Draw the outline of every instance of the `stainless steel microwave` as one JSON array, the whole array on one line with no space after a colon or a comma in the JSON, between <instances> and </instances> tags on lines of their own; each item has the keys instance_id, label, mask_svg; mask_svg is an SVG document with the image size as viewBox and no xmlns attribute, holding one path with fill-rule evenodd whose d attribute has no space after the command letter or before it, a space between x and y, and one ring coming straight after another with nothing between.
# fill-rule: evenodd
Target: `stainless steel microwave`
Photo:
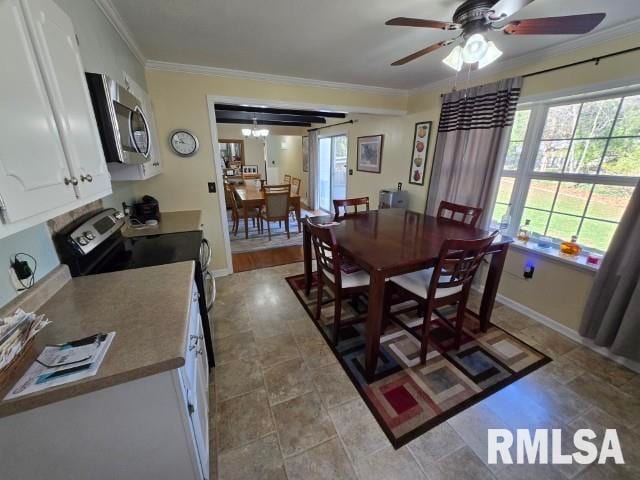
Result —
<instances>
[{"instance_id":1,"label":"stainless steel microwave","mask_svg":"<svg viewBox=\"0 0 640 480\"><path fill-rule=\"evenodd\" d=\"M149 125L146 119L141 102L124 87L104 74L86 73L87 80L106 159L110 162L115 162L125 164L142 164L149 160L150 146L150 138Z\"/></svg>"}]
</instances>

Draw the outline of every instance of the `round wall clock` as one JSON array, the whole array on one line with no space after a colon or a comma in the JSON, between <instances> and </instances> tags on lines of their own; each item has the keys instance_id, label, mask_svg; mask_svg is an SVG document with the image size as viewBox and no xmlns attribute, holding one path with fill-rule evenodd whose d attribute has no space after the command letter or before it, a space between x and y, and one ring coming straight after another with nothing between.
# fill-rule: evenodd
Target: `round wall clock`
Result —
<instances>
[{"instance_id":1,"label":"round wall clock","mask_svg":"<svg viewBox=\"0 0 640 480\"><path fill-rule=\"evenodd\" d=\"M185 129L178 129L171 133L169 138L171 147L176 154L183 157L188 157L193 155L199 150L199 141L195 134Z\"/></svg>"}]
</instances>

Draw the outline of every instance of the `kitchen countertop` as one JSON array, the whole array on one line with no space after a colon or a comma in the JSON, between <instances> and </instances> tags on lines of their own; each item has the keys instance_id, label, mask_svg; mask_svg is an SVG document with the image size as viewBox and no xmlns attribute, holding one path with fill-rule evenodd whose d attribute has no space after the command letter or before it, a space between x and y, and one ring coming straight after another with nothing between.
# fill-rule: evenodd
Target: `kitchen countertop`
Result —
<instances>
[{"instance_id":1,"label":"kitchen countertop","mask_svg":"<svg viewBox=\"0 0 640 480\"><path fill-rule=\"evenodd\" d=\"M164 212L160 212L160 220L158 225L154 226L146 226L138 228L126 225L122 229L123 236L131 238L132 237L175 233L201 230L201 224L202 210L186 210L188 211Z\"/></svg>"},{"instance_id":2,"label":"kitchen countertop","mask_svg":"<svg viewBox=\"0 0 640 480\"><path fill-rule=\"evenodd\" d=\"M0 400L0 418L87 393L181 367L185 361L184 357L188 328L192 286L195 266L194 262L177 263L89 276L72 278L36 311L43 314L52 322L36 338L39 347L45 344L62 343L101 332L117 332L97 374L92 377L7 401ZM2 391L0 399L8 392Z\"/></svg>"}]
</instances>

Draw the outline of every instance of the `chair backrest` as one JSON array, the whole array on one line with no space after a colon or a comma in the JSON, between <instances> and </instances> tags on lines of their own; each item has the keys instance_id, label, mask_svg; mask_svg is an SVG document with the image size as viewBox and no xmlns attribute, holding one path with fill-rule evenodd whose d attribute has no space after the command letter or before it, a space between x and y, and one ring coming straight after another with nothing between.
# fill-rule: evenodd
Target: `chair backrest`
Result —
<instances>
[{"instance_id":1,"label":"chair backrest","mask_svg":"<svg viewBox=\"0 0 640 480\"><path fill-rule=\"evenodd\" d=\"M477 207L472 207L445 201L441 201L438 211L437 216L439 218L475 227L484 209Z\"/></svg>"},{"instance_id":2,"label":"chair backrest","mask_svg":"<svg viewBox=\"0 0 640 480\"><path fill-rule=\"evenodd\" d=\"M290 184L292 179L291 175L287 174L285 174L284 177L284 183L286 184Z\"/></svg>"},{"instance_id":3,"label":"chair backrest","mask_svg":"<svg viewBox=\"0 0 640 480\"><path fill-rule=\"evenodd\" d=\"M267 219L284 219L288 217L289 211L289 202L291 185L289 183L285 185L265 185L264 187L265 207Z\"/></svg>"},{"instance_id":4,"label":"chair backrest","mask_svg":"<svg viewBox=\"0 0 640 480\"><path fill-rule=\"evenodd\" d=\"M225 200L229 209L230 207L234 216L238 213L238 205L236 197L237 193L232 185L225 183L224 187L225 189Z\"/></svg>"},{"instance_id":5,"label":"chair backrest","mask_svg":"<svg viewBox=\"0 0 640 480\"><path fill-rule=\"evenodd\" d=\"M340 207L342 207L344 212L342 216L347 216L352 213L354 214L358 214L358 206L364 206L364 211L369 211L369 197L361 197L359 198L345 199L337 200L333 200L334 209L335 213L335 217L340 217ZM350 213L348 210L348 207L352 207L355 209Z\"/></svg>"},{"instance_id":6,"label":"chair backrest","mask_svg":"<svg viewBox=\"0 0 640 480\"><path fill-rule=\"evenodd\" d=\"M333 278L333 282L337 288L342 288L340 262L340 256L338 250L338 245L332 228L315 225L308 219L306 219L307 225L309 229L315 255L318 271L318 275L329 273Z\"/></svg>"},{"instance_id":7,"label":"chair backrest","mask_svg":"<svg viewBox=\"0 0 640 480\"><path fill-rule=\"evenodd\" d=\"M437 288L450 288L462 286L466 289L470 288L474 276L479 266L491 245L499 233L497 230L488 237L476 240L463 240L449 239L444 241L441 248L437 265L435 266L429 287L429 297L433 299Z\"/></svg>"},{"instance_id":8,"label":"chair backrest","mask_svg":"<svg viewBox=\"0 0 640 480\"><path fill-rule=\"evenodd\" d=\"M291 193L298 195L300 194L301 179L294 177L293 177L291 181Z\"/></svg>"}]
</instances>

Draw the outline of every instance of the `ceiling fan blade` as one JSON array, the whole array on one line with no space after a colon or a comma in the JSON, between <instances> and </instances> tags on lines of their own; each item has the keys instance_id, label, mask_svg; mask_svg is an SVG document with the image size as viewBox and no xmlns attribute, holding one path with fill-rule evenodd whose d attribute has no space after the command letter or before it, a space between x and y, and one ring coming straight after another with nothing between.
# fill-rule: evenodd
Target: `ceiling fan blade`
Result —
<instances>
[{"instance_id":1,"label":"ceiling fan blade","mask_svg":"<svg viewBox=\"0 0 640 480\"><path fill-rule=\"evenodd\" d=\"M587 14L556 17L550 17L535 19L529 19L514 21L507 24L504 29L504 34L515 35L530 35L553 34L584 34L590 32L602 22L606 15L605 13L596 13L592 14Z\"/></svg>"},{"instance_id":2,"label":"ceiling fan blade","mask_svg":"<svg viewBox=\"0 0 640 480\"><path fill-rule=\"evenodd\" d=\"M491 9L493 13L490 16L491 19L498 19L505 18L514 14L535 0L499 0Z\"/></svg>"},{"instance_id":3,"label":"ceiling fan blade","mask_svg":"<svg viewBox=\"0 0 640 480\"><path fill-rule=\"evenodd\" d=\"M386 21L384 25L398 26L402 26L426 28L432 28L446 30L455 30L461 27L459 26L461 25L454 23L437 21L413 18L403 17L399 17Z\"/></svg>"},{"instance_id":4,"label":"ceiling fan blade","mask_svg":"<svg viewBox=\"0 0 640 480\"><path fill-rule=\"evenodd\" d=\"M451 44L455 40L445 40L447 41L442 41L427 47L410 55L390 64L393 66L398 66L403 65L418 58L434 51L444 46Z\"/></svg>"}]
</instances>

